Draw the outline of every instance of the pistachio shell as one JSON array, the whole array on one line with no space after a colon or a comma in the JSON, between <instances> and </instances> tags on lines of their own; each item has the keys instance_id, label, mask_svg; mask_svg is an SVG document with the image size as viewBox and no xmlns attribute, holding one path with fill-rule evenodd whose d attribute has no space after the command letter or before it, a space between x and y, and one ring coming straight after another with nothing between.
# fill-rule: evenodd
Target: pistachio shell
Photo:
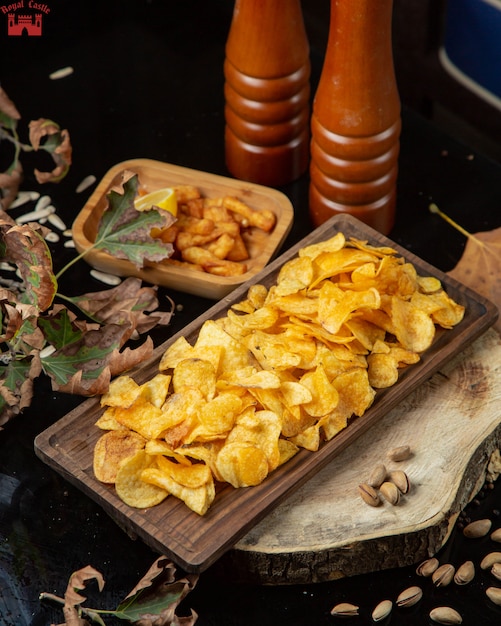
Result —
<instances>
[{"instance_id":1,"label":"pistachio shell","mask_svg":"<svg viewBox=\"0 0 501 626\"><path fill-rule=\"evenodd\" d=\"M437 623L447 625L457 625L462 623L462 617L455 609L445 606L433 608L430 614L430 618Z\"/></svg>"},{"instance_id":2,"label":"pistachio shell","mask_svg":"<svg viewBox=\"0 0 501 626\"><path fill-rule=\"evenodd\" d=\"M384 498L392 505L397 505L400 499L400 492L398 488L394 483L385 480L379 489Z\"/></svg>"},{"instance_id":3,"label":"pistachio shell","mask_svg":"<svg viewBox=\"0 0 501 626\"><path fill-rule=\"evenodd\" d=\"M501 552L491 552L484 557L481 562L480 566L482 570L490 569L495 563L501 563Z\"/></svg>"},{"instance_id":4,"label":"pistachio shell","mask_svg":"<svg viewBox=\"0 0 501 626\"><path fill-rule=\"evenodd\" d=\"M396 601L396 605L399 607L409 607L413 606L419 602L423 596L423 592L421 588L417 586L411 586L400 593Z\"/></svg>"},{"instance_id":5,"label":"pistachio shell","mask_svg":"<svg viewBox=\"0 0 501 626\"><path fill-rule=\"evenodd\" d=\"M391 613L393 606L392 600L383 600L375 607L372 613L372 618L374 622L378 622L384 620Z\"/></svg>"},{"instance_id":6,"label":"pistachio shell","mask_svg":"<svg viewBox=\"0 0 501 626\"><path fill-rule=\"evenodd\" d=\"M443 587L448 585L454 579L455 569L453 565L447 563L440 566L432 575L432 581L436 587Z\"/></svg>"},{"instance_id":7,"label":"pistachio shell","mask_svg":"<svg viewBox=\"0 0 501 626\"><path fill-rule=\"evenodd\" d=\"M426 560L419 564L416 570L416 572L419 576L428 577L432 575L435 572L439 565L438 559L434 557Z\"/></svg>"},{"instance_id":8,"label":"pistachio shell","mask_svg":"<svg viewBox=\"0 0 501 626\"><path fill-rule=\"evenodd\" d=\"M353 604L344 602L345 603L340 603L333 607L331 611L331 615L335 616L344 617L357 616L359 613L359 607Z\"/></svg>"},{"instance_id":9,"label":"pistachio shell","mask_svg":"<svg viewBox=\"0 0 501 626\"><path fill-rule=\"evenodd\" d=\"M491 569L491 573L496 579L501 581L501 563L494 563Z\"/></svg>"},{"instance_id":10,"label":"pistachio shell","mask_svg":"<svg viewBox=\"0 0 501 626\"><path fill-rule=\"evenodd\" d=\"M401 445L403 446L396 447L392 449L387 452L387 456L390 460L400 462L398 461L403 461L409 459L411 455L411 449L409 445Z\"/></svg>"},{"instance_id":11,"label":"pistachio shell","mask_svg":"<svg viewBox=\"0 0 501 626\"><path fill-rule=\"evenodd\" d=\"M358 490L360 495L365 502L371 506L376 507L381 504L381 500L378 493L373 487L366 483L363 483L358 486Z\"/></svg>"},{"instance_id":12,"label":"pistachio shell","mask_svg":"<svg viewBox=\"0 0 501 626\"><path fill-rule=\"evenodd\" d=\"M486 589L486 594L489 599L495 604L497 605L501 605L501 588L497 587L490 587Z\"/></svg>"},{"instance_id":13,"label":"pistachio shell","mask_svg":"<svg viewBox=\"0 0 501 626\"><path fill-rule=\"evenodd\" d=\"M492 521L488 519L481 519L473 521L469 524L463 529L463 533L465 537L470 538L478 538L486 536L489 532L492 526Z\"/></svg>"},{"instance_id":14,"label":"pistachio shell","mask_svg":"<svg viewBox=\"0 0 501 626\"><path fill-rule=\"evenodd\" d=\"M389 476L389 480L394 483L402 494L407 494L410 489L410 483L409 479L407 475L403 470L397 470L390 472Z\"/></svg>"},{"instance_id":15,"label":"pistachio shell","mask_svg":"<svg viewBox=\"0 0 501 626\"><path fill-rule=\"evenodd\" d=\"M380 464L375 467L371 473L367 482L369 485L377 489L385 481L387 474L387 470L384 464Z\"/></svg>"},{"instance_id":16,"label":"pistachio shell","mask_svg":"<svg viewBox=\"0 0 501 626\"><path fill-rule=\"evenodd\" d=\"M454 576L454 582L459 585L463 585L467 584L472 581L475 575L475 567L473 562L470 560L463 563L457 570Z\"/></svg>"}]
</instances>

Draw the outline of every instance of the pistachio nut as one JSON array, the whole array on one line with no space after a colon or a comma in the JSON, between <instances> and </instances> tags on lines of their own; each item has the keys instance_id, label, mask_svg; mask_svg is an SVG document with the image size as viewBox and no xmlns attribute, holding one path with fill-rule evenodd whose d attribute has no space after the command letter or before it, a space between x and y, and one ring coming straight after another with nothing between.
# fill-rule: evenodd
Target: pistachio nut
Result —
<instances>
[{"instance_id":1,"label":"pistachio nut","mask_svg":"<svg viewBox=\"0 0 501 626\"><path fill-rule=\"evenodd\" d=\"M365 502L371 506L376 507L381 504L381 500L378 493L373 487L366 483L363 483L358 486L358 490L360 495Z\"/></svg>"},{"instance_id":2,"label":"pistachio nut","mask_svg":"<svg viewBox=\"0 0 501 626\"><path fill-rule=\"evenodd\" d=\"M432 581L436 587L442 587L446 586L451 583L454 577L455 573L455 569L453 565L447 563L438 567L432 575Z\"/></svg>"},{"instance_id":3,"label":"pistachio nut","mask_svg":"<svg viewBox=\"0 0 501 626\"><path fill-rule=\"evenodd\" d=\"M411 586L400 593L396 601L396 605L399 607L409 607L413 606L419 602L423 596L423 592L421 588L417 586Z\"/></svg>"},{"instance_id":4,"label":"pistachio nut","mask_svg":"<svg viewBox=\"0 0 501 626\"><path fill-rule=\"evenodd\" d=\"M400 498L400 492L398 488L394 483L388 481L384 481L379 488L380 491L386 501L393 505L398 505Z\"/></svg>"},{"instance_id":5,"label":"pistachio nut","mask_svg":"<svg viewBox=\"0 0 501 626\"><path fill-rule=\"evenodd\" d=\"M399 490L403 494L407 494L410 489L410 483L409 479L407 475L404 471L400 470L390 471L389 477L389 481L395 484Z\"/></svg>"},{"instance_id":6,"label":"pistachio nut","mask_svg":"<svg viewBox=\"0 0 501 626\"><path fill-rule=\"evenodd\" d=\"M501 563L494 563L491 568L491 573L496 579L501 581Z\"/></svg>"},{"instance_id":7,"label":"pistachio nut","mask_svg":"<svg viewBox=\"0 0 501 626\"><path fill-rule=\"evenodd\" d=\"M375 607L372 613L372 618L374 622L379 622L385 619L391 613L393 606L392 600L383 600Z\"/></svg>"},{"instance_id":8,"label":"pistachio nut","mask_svg":"<svg viewBox=\"0 0 501 626\"><path fill-rule=\"evenodd\" d=\"M350 603L344 602L338 604L332 608L331 613L332 616L345 617L357 616L359 613L359 606Z\"/></svg>"},{"instance_id":9,"label":"pistachio nut","mask_svg":"<svg viewBox=\"0 0 501 626\"><path fill-rule=\"evenodd\" d=\"M387 452L387 456L390 460L398 462L406 460L410 458L411 454L411 449L409 445L402 445L392 449Z\"/></svg>"},{"instance_id":10,"label":"pistachio nut","mask_svg":"<svg viewBox=\"0 0 501 626\"><path fill-rule=\"evenodd\" d=\"M480 519L472 522L466 526L463 530L463 535L468 538L478 538L486 536L489 532L492 525L492 521L488 519Z\"/></svg>"},{"instance_id":11,"label":"pistachio nut","mask_svg":"<svg viewBox=\"0 0 501 626\"><path fill-rule=\"evenodd\" d=\"M489 599L495 604L497 605L501 605L501 588L497 587L490 587L486 589L486 594Z\"/></svg>"},{"instance_id":12,"label":"pistachio nut","mask_svg":"<svg viewBox=\"0 0 501 626\"><path fill-rule=\"evenodd\" d=\"M430 618L435 622L439 624L450 625L458 625L462 623L462 616L454 609L450 607L444 606L433 608L430 614Z\"/></svg>"},{"instance_id":13,"label":"pistachio nut","mask_svg":"<svg viewBox=\"0 0 501 626\"><path fill-rule=\"evenodd\" d=\"M480 564L480 569L485 570L492 568L493 565L497 563L501 563L501 552L491 552L484 557Z\"/></svg>"},{"instance_id":14,"label":"pistachio nut","mask_svg":"<svg viewBox=\"0 0 501 626\"><path fill-rule=\"evenodd\" d=\"M387 470L384 464L378 464L372 471L367 482L371 486L377 489L385 481L387 474Z\"/></svg>"},{"instance_id":15,"label":"pistachio nut","mask_svg":"<svg viewBox=\"0 0 501 626\"><path fill-rule=\"evenodd\" d=\"M463 585L467 584L472 581L475 575L475 568L474 564L470 559L461 565L457 570L454 576L454 582L458 585Z\"/></svg>"},{"instance_id":16,"label":"pistachio nut","mask_svg":"<svg viewBox=\"0 0 501 626\"><path fill-rule=\"evenodd\" d=\"M419 564L416 570L417 575L425 577L429 577L435 572L439 565L439 561L435 556L426 560Z\"/></svg>"}]
</instances>

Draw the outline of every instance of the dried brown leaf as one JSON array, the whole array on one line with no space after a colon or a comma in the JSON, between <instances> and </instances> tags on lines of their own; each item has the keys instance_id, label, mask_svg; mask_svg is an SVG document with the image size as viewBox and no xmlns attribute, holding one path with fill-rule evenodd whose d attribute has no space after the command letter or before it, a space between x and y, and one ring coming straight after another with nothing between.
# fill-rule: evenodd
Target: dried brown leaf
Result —
<instances>
[{"instance_id":1,"label":"dried brown leaf","mask_svg":"<svg viewBox=\"0 0 501 626\"><path fill-rule=\"evenodd\" d=\"M30 142L36 151L41 148L42 138L52 137L55 141L48 150L51 154L56 166L51 172L42 172L36 169L34 170L37 182L41 184L49 182L58 182L65 176L72 162L72 148L69 134L67 130L61 130L57 124L44 118L29 122L29 134ZM47 149L47 143L44 148Z\"/></svg>"},{"instance_id":2,"label":"dried brown leaf","mask_svg":"<svg viewBox=\"0 0 501 626\"><path fill-rule=\"evenodd\" d=\"M139 278L129 277L116 287L98 292L87 293L77 297L71 298L73 302L92 317L102 323L129 324L129 333L124 339L130 338L134 330L141 334L147 332L156 326L169 325L173 312L173 303L169 302L170 310L165 312L156 311L159 304L156 287L142 287L142 282Z\"/></svg>"},{"instance_id":3,"label":"dried brown leaf","mask_svg":"<svg viewBox=\"0 0 501 626\"><path fill-rule=\"evenodd\" d=\"M21 163L17 161L14 167L8 171L0 173L0 209L7 210L16 197L22 178L23 171Z\"/></svg>"},{"instance_id":4,"label":"dried brown leaf","mask_svg":"<svg viewBox=\"0 0 501 626\"><path fill-rule=\"evenodd\" d=\"M462 257L454 268L447 274L469 287L492 302L501 309L501 227L490 231L476 233L469 236ZM494 326L498 332L501 332L501 320L498 319Z\"/></svg>"},{"instance_id":5,"label":"dried brown leaf","mask_svg":"<svg viewBox=\"0 0 501 626\"><path fill-rule=\"evenodd\" d=\"M14 104L5 91L1 86L0 89L0 111L4 113L9 117L13 119L17 120L21 119L21 116Z\"/></svg>"}]
</instances>

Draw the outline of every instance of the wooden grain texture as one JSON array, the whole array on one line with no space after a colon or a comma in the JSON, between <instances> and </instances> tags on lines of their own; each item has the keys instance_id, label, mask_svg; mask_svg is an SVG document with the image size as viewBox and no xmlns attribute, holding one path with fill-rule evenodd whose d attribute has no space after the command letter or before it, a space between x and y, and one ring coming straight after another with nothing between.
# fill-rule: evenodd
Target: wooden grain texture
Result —
<instances>
[{"instance_id":1,"label":"wooden grain texture","mask_svg":"<svg viewBox=\"0 0 501 626\"><path fill-rule=\"evenodd\" d=\"M263 583L285 584L323 581L417 563L435 554L445 543L460 512L483 485L490 456L501 447L501 338L492 328L448 363L339 455L305 485L252 529L219 564L232 578ZM357 494L358 484L366 480L375 466L384 463L388 470L403 469L410 478L411 488L396 507L387 503L377 508L368 507ZM386 454L389 449L406 444L411 446L412 458L400 463L389 461Z\"/></svg>"},{"instance_id":2,"label":"wooden grain texture","mask_svg":"<svg viewBox=\"0 0 501 626\"><path fill-rule=\"evenodd\" d=\"M292 226L293 220L293 208L288 198L282 193L274 189L213 174L149 159L132 159L117 164L110 169L99 183L73 223L72 232L76 248L80 252L88 251L84 259L96 269L121 276L136 276L148 282L215 300L222 298L238 286L254 277L276 255ZM196 187L204 197L218 198L229 195L237 197L255 210L272 210L278 220L270 235L254 229L248 239L250 258L247 262L248 271L240 276L222 277L182 267L159 263L151 264L139 269L128 260L118 259L102 251L92 249L101 217L107 206L107 195L112 187L119 184L125 169L137 174L141 185L149 191L176 185L191 185Z\"/></svg>"},{"instance_id":3,"label":"wooden grain texture","mask_svg":"<svg viewBox=\"0 0 501 626\"><path fill-rule=\"evenodd\" d=\"M168 556L189 571L201 571L209 567L282 501L320 471L334 458L380 421L389 411L486 330L497 318L497 308L414 256L404 251L384 237L350 216L337 216L327 222L273 262L252 280L269 286L274 283L280 267L302 247L311 243L328 239L341 230L347 237L354 236L375 244L392 245L415 265L421 275L436 275L443 283L451 297L467 307L463 321L450 331L438 333L433 345L423 355L419 363L406 369L397 384L378 393L374 403L364 416L351 422L348 427L314 453L303 450L257 487L236 490L229 486L220 487L212 506L204 517L200 517L175 498L167 498L162 504L145 511L131 509L118 498L113 488L100 483L94 478L92 468L93 449L101 431L94 425L102 411L98 399L88 400L37 437L34 448L39 457L96 501L127 531L138 536L154 549ZM131 374L139 384L157 373L158 362L165 349L181 335L193 342L204 320L223 316L231 304L242 299L249 287L249 283L241 286L156 350L151 358Z\"/></svg>"}]
</instances>

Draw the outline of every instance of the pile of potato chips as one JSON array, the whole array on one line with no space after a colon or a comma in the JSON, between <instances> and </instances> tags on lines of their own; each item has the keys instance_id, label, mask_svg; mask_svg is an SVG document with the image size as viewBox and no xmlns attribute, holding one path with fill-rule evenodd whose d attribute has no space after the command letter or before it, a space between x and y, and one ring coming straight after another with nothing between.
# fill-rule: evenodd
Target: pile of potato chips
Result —
<instances>
[{"instance_id":1,"label":"pile of potato chips","mask_svg":"<svg viewBox=\"0 0 501 626\"><path fill-rule=\"evenodd\" d=\"M377 391L397 382L400 368L419 362L420 354L432 344L438 326L449 329L461 321L465 310L445 293L438 278L417 276L416 268L387 247L375 247L339 233L329 240L306 247L281 268L276 283L269 288L258 284L249 288L246 299L234 305L221 319L205 321L193 346L182 336L164 352L157 375L140 386L127 375L114 380L100 402L106 409L96 425L107 431L96 443L94 462L95 475L101 481L115 484L117 493L130 507L152 507L170 494L183 500L194 512L204 515L214 499L218 482L226 482L237 488L256 485L303 447L313 452L347 426L349 419L363 415L373 402Z\"/></svg>"}]
</instances>

